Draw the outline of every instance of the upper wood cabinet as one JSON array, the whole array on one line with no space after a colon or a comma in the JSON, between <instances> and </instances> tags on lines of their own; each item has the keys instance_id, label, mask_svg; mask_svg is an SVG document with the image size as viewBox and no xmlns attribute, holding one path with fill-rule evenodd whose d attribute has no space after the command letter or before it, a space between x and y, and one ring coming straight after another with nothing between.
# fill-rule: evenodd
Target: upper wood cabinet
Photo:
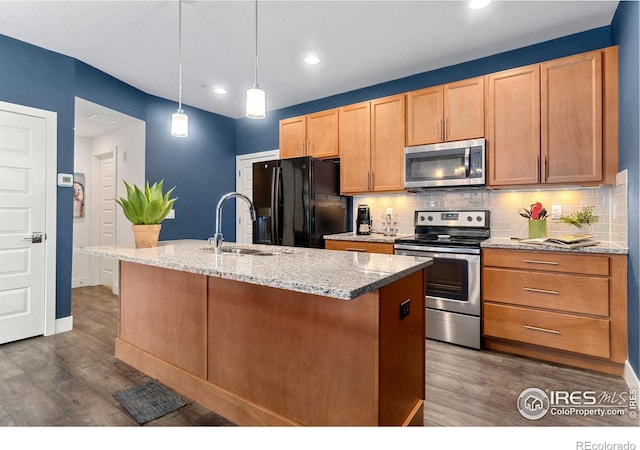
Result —
<instances>
[{"instance_id":1,"label":"upper wood cabinet","mask_svg":"<svg viewBox=\"0 0 640 450\"><path fill-rule=\"evenodd\" d=\"M405 95L401 94L343 107L339 111L339 135L341 186L342 194L403 191L404 187L403 172L405 132Z\"/></svg>"},{"instance_id":2,"label":"upper wood cabinet","mask_svg":"<svg viewBox=\"0 0 640 450\"><path fill-rule=\"evenodd\" d=\"M541 150L542 168L541 183L551 183L597 182L603 180L602 161L602 53L598 51L555 60L541 64Z\"/></svg>"},{"instance_id":3,"label":"upper wood cabinet","mask_svg":"<svg viewBox=\"0 0 640 450\"><path fill-rule=\"evenodd\" d=\"M281 120L279 125L280 135L280 159L303 156L311 156L319 158L333 158L338 157L338 109L332 109L307 115Z\"/></svg>"},{"instance_id":4,"label":"upper wood cabinet","mask_svg":"<svg viewBox=\"0 0 640 450\"><path fill-rule=\"evenodd\" d=\"M406 145L409 146L477 138L484 137L485 130L484 103L485 91L483 76L419 90L407 93L407 114Z\"/></svg>"},{"instance_id":5,"label":"upper wood cabinet","mask_svg":"<svg viewBox=\"0 0 640 450\"><path fill-rule=\"evenodd\" d=\"M487 125L487 164L488 184L493 186L531 184L539 183L540 157L540 69L539 64L510 70L488 76Z\"/></svg>"},{"instance_id":6,"label":"upper wood cabinet","mask_svg":"<svg viewBox=\"0 0 640 450\"><path fill-rule=\"evenodd\" d=\"M488 75L487 117L488 185L494 187L549 184L573 184L583 185L612 184L617 172L617 47L577 55Z\"/></svg>"}]
</instances>

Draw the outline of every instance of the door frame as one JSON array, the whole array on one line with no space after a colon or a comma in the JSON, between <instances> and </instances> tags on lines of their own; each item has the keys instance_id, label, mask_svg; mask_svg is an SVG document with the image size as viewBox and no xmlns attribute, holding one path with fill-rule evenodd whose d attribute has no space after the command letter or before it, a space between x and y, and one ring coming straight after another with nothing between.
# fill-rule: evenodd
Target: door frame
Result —
<instances>
[{"instance_id":1,"label":"door frame","mask_svg":"<svg viewBox=\"0 0 640 450\"><path fill-rule=\"evenodd\" d=\"M118 166L118 149L117 145L110 145L91 152L91 169L92 173L90 202L96 206L91 209L90 216L90 246L99 246L100 221L100 209L98 188L101 183L97 175L101 173L100 168L101 160L105 158L112 158L114 163L114 172L116 187L116 198L117 196L117 184L119 179ZM90 278L92 286L99 285L100 277L99 273L100 267L99 257L92 257L91 272ZM119 292L119 276L118 272L119 264L114 263L114 269L112 293L118 296ZM114 221L114 238L117 245L117 235L118 231L117 224L117 220Z\"/></svg>"},{"instance_id":2,"label":"door frame","mask_svg":"<svg viewBox=\"0 0 640 450\"><path fill-rule=\"evenodd\" d=\"M240 188L240 175L238 171L241 162L249 160L254 160L254 162L267 161L269 160L278 159L280 153L279 149L265 151L245 154L236 156L235 174L236 184L236 191L245 194ZM236 208L235 228L236 236L236 240L240 231L239 222L240 216L243 210L240 208Z\"/></svg>"},{"instance_id":3,"label":"door frame","mask_svg":"<svg viewBox=\"0 0 640 450\"><path fill-rule=\"evenodd\" d=\"M46 187L45 192L45 237L44 244L45 248L44 299L45 316L44 331L45 336L56 334L56 252L57 230L56 226L57 220L57 113L50 111L0 101L0 109L13 113L31 116L45 119L46 126L45 137L45 183ZM67 331L68 324L63 320L60 331Z\"/></svg>"}]
</instances>

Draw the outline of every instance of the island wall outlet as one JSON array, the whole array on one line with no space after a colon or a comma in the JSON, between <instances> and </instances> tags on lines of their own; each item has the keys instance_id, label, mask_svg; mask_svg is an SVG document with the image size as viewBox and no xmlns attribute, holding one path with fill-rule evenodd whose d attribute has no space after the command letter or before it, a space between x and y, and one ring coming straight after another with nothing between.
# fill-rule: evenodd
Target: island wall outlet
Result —
<instances>
[{"instance_id":1,"label":"island wall outlet","mask_svg":"<svg viewBox=\"0 0 640 450\"><path fill-rule=\"evenodd\" d=\"M554 220L559 220L561 215L562 215L562 206L560 205L552 205L551 210L551 219Z\"/></svg>"},{"instance_id":2,"label":"island wall outlet","mask_svg":"<svg viewBox=\"0 0 640 450\"><path fill-rule=\"evenodd\" d=\"M399 316L400 320L402 320L409 315L410 311L410 299L406 299L403 303L400 304L400 312Z\"/></svg>"}]
</instances>

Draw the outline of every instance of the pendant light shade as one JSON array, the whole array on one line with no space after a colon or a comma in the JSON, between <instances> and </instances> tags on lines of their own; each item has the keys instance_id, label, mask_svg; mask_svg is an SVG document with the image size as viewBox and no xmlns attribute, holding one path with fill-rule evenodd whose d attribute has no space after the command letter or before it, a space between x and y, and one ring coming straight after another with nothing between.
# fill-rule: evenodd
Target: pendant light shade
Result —
<instances>
[{"instance_id":1,"label":"pendant light shade","mask_svg":"<svg viewBox=\"0 0 640 450\"><path fill-rule=\"evenodd\" d=\"M264 90L260 89L257 84L251 88L247 90L246 105L246 117L254 119L262 119L266 117L266 94Z\"/></svg>"},{"instance_id":2,"label":"pendant light shade","mask_svg":"<svg viewBox=\"0 0 640 450\"><path fill-rule=\"evenodd\" d=\"M172 115L171 128L171 135L177 137L188 137L188 116L184 112L182 108L182 34L181 30L182 26L182 0L179 0L179 35L178 39L179 45L179 103L177 112Z\"/></svg>"},{"instance_id":3,"label":"pendant light shade","mask_svg":"<svg viewBox=\"0 0 640 450\"><path fill-rule=\"evenodd\" d=\"M253 119L264 119L266 116L266 94L264 90L260 89L258 82L258 1L256 0L255 3L255 78L253 87L247 90L246 107L246 117Z\"/></svg>"},{"instance_id":4,"label":"pendant light shade","mask_svg":"<svg viewBox=\"0 0 640 450\"><path fill-rule=\"evenodd\" d=\"M171 135L177 137L188 137L188 117L181 108L176 113L172 114L171 129Z\"/></svg>"}]
</instances>

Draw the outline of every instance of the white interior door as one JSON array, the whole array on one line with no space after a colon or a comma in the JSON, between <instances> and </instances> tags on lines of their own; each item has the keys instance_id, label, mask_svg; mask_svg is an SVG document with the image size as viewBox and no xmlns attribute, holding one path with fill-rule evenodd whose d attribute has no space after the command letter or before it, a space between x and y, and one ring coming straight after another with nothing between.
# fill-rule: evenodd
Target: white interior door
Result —
<instances>
[{"instance_id":1,"label":"white interior door","mask_svg":"<svg viewBox=\"0 0 640 450\"><path fill-rule=\"evenodd\" d=\"M116 230L115 224L116 216L115 206L116 190L116 176L114 151L100 155L98 163L99 172L98 177L98 203L99 207L98 246L116 246L115 234ZM115 260L104 258L99 258L99 284L113 288L114 284Z\"/></svg>"},{"instance_id":2,"label":"white interior door","mask_svg":"<svg viewBox=\"0 0 640 450\"><path fill-rule=\"evenodd\" d=\"M279 158L279 150L268 151L236 156L236 163L237 172L236 185L236 191L245 195L253 200L253 182L252 178L253 172L253 163L263 161L273 160ZM253 226L248 209L244 207L240 202L237 202L236 213L236 242L241 243L252 243Z\"/></svg>"},{"instance_id":3,"label":"white interior door","mask_svg":"<svg viewBox=\"0 0 640 450\"><path fill-rule=\"evenodd\" d=\"M0 110L0 344L43 334L45 330L45 277L46 187L45 180L47 139L46 135L47 119L40 117ZM41 241L31 240L33 233L41 233Z\"/></svg>"}]
</instances>

